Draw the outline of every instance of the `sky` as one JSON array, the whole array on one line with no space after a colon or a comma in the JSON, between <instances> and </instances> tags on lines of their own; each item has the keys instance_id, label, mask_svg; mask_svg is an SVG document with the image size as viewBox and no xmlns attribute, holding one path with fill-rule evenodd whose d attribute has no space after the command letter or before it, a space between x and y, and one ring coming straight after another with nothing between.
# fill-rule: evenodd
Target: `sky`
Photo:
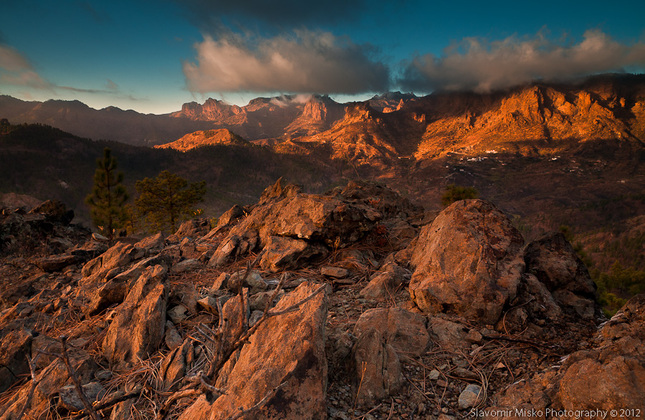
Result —
<instances>
[{"instance_id":1,"label":"sky","mask_svg":"<svg viewBox=\"0 0 645 420\"><path fill-rule=\"evenodd\" d=\"M0 93L24 100L79 100L97 109L110 106L157 114L179 111L183 103L214 98L242 106L255 97L288 94L327 94L339 102L362 100L387 91L413 92L420 96L438 90L472 90L484 92L537 80L560 81L606 72L645 73L645 1L545 0L539 2L505 1L330 0L313 3L300 0L57 0L2 0L0 19Z\"/></svg>"}]
</instances>

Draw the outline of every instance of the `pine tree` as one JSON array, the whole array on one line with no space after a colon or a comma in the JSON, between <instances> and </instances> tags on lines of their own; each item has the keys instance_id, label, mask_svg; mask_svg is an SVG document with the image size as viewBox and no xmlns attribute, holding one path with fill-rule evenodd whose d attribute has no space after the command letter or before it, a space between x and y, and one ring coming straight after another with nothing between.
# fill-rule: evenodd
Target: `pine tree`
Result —
<instances>
[{"instance_id":1,"label":"pine tree","mask_svg":"<svg viewBox=\"0 0 645 420\"><path fill-rule=\"evenodd\" d=\"M195 204L203 200L206 190L205 181L191 183L177 175L165 170L153 179L147 178L136 182L135 186L139 195L135 201L138 212L146 218L149 229L153 231L176 231L178 223L196 214Z\"/></svg>"},{"instance_id":2,"label":"pine tree","mask_svg":"<svg viewBox=\"0 0 645 420\"><path fill-rule=\"evenodd\" d=\"M87 196L85 202L90 208L90 212L93 222L100 232L109 239L112 240L116 231L124 226L127 219L125 204L129 197L123 184L123 172L117 172L117 163L109 148L105 148L103 158L97 159L97 168L94 175L94 182L92 193Z\"/></svg>"}]
</instances>

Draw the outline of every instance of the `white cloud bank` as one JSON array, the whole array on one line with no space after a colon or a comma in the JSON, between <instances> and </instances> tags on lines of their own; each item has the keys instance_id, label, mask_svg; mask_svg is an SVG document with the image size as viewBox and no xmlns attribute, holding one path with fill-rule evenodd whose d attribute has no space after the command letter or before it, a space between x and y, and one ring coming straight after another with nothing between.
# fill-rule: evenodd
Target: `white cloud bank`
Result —
<instances>
[{"instance_id":1,"label":"white cloud bank","mask_svg":"<svg viewBox=\"0 0 645 420\"><path fill-rule=\"evenodd\" d=\"M428 92L436 89L456 90L473 90L481 92L523 84L537 79L550 80L564 80L596 73L621 71L627 68L635 68L640 71L645 70L645 43L641 41L630 45L621 44L599 30L588 30L579 44L561 46L540 34L531 39L520 39L513 37L491 43L475 38L466 39L460 44L447 49L442 57L427 54L419 56L403 64L402 75L396 83L405 89Z\"/></svg>"},{"instance_id":2,"label":"white cloud bank","mask_svg":"<svg viewBox=\"0 0 645 420\"><path fill-rule=\"evenodd\" d=\"M350 94L387 90L389 86L389 72L386 65L371 58L375 50L370 45L357 45L348 40L339 38L327 32L296 31L294 36L277 36L252 43L237 36L215 39L206 35L204 41L196 45L197 53L197 62L185 62L183 68L189 90L202 93L211 92L237 92L242 91L257 92L324 93L339 93Z\"/></svg>"}]
</instances>

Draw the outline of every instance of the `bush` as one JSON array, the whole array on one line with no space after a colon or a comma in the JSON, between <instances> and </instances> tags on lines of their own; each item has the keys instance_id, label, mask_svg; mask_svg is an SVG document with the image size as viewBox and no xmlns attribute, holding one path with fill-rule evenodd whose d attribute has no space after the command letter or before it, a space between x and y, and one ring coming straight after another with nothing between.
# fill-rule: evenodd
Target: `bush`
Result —
<instances>
[{"instance_id":1,"label":"bush","mask_svg":"<svg viewBox=\"0 0 645 420\"><path fill-rule=\"evenodd\" d=\"M473 199L478 198L479 194L477 190L473 187L458 186L454 184L449 184L446 188L442 196L441 201L443 206L446 207L455 202L460 200L469 199Z\"/></svg>"}]
</instances>

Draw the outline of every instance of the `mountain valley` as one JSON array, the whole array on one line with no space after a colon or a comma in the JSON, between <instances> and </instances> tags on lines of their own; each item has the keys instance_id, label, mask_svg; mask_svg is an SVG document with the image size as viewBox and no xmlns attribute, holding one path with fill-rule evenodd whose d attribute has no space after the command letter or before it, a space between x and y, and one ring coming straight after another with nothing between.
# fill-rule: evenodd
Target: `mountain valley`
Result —
<instances>
[{"instance_id":1,"label":"mountain valley","mask_svg":"<svg viewBox=\"0 0 645 420\"><path fill-rule=\"evenodd\" d=\"M645 75L603 75L570 84L536 83L493 93L440 92L424 97L391 92L364 102L340 104L325 96L258 98L242 108L215 100L185 104L179 112L160 116L110 109L94 110L79 103L28 103L0 96L0 278L0 388L0 419L86 417L118 419L273 418L387 419L526 418L531 410L563 418L580 410L624 409L623 418L640 418L645 398L645 299ZM199 217L185 221L176 232L131 232L112 241L92 233L85 198L91 189L95 160L110 147L131 195L136 181L168 169L192 182L206 180L207 190ZM479 197L442 206L442 197L453 186L471 187Z\"/></svg>"}]
</instances>

